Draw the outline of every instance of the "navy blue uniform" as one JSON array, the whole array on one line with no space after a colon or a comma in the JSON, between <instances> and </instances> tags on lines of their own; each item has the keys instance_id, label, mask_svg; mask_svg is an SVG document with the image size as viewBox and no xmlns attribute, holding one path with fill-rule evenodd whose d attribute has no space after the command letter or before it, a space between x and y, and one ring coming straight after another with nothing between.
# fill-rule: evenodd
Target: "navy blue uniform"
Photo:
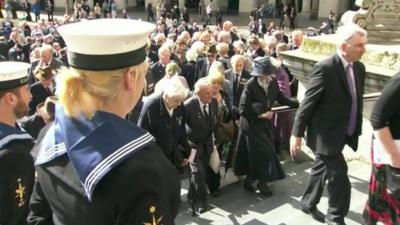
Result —
<instances>
[{"instance_id":1,"label":"navy blue uniform","mask_svg":"<svg viewBox=\"0 0 400 225\"><path fill-rule=\"evenodd\" d=\"M34 171L33 160L30 154L30 151L33 146L32 137L28 134L16 128L0 123L0 225L22 225L26 224L26 218L28 214L29 199L32 192L34 177Z\"/></svg>"},{"instance_id":2,"label":"navy blue uniform","mask_svg":"<svg viewBox=\"0 0 400 225\"><path fill-rule=\"evenodd\" d=\"M171 162L175 166L180 169L183 159L188 157L190 153L190 147L186 135L184 115L184 108L183 103L173 110L172 116L170 116L162 99L162 94L158 93L154 93L146 99L141 112L138 123L138 126L148 131L153 135L158 146L163 150L164 154Z\"/></svg>"},{"instance_id":3,"label":"navy blue uniform","mask_svg":"<svg viewBox=\"0 0 400 225\"><path fill-rule=\"evenodd\" d=\"M159 148L155 145L154 138L148 133L114 114L98 111L91 120L83 119L72 119L64 115L63 109L57 109L55 123L46 126L45 134L35 147L39 149L39 154L36 161L38 178L31 201L31 207L32 211L29 217L30 224L64 224L68 225L107 224L139 224L152 223L153 219L161 224L174 224L174 219L177 214L180 200L180 183L177 172L164 156Z\"/></svg>"}]
</instances>

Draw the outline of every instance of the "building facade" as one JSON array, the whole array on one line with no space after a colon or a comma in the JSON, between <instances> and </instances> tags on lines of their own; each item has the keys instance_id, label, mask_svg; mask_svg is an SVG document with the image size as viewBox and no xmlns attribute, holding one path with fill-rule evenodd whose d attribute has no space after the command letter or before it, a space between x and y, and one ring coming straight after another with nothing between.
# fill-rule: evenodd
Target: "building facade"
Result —
<instances>
[{"instance_id":1,"label":"building facade","mask_svg":"<svg viewBox=\"0 0 400 225\"><path fill-rule=\"evenodd\" d=\"M290 4L294 5L300 14L308 16L315 19L328 17L330 10L334 10L337 15L341 15L348 9L354 8L355 0L346 1L340 0L330 0L328 1L324 0L115 0L119 10L126 8L142 7L143 8L150 3L154 6L154 8L162 3L167 4L172 6L176 4L181 8L185 7L199 10L199 7L205 7L212 1L212 4L215 11L218 7L223 12L248 14L250 10L257 6L265 5L263 6L273 7L285 4ZM54 4L57 9L65 9L67 4L72 5L75 0L54 0ZM92 9L96 1L101 3L105 0L86 0Z\"/></svg>"}]
</instances>

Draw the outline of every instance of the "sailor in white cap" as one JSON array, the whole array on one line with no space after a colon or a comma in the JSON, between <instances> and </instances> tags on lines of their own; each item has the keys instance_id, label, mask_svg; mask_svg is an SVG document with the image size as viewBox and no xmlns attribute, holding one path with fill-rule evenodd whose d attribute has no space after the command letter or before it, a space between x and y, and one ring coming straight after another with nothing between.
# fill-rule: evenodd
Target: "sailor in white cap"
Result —
<instances>
[{"instance_id":1,"label":"sailor in white cap","mask_svg":"<svg viewBox=\"0 0 400 225\"><path fill-rule=\"evenodd\" d=\"M174 219L177 214L180 200L180 181L176 170L156 145L154 139L149 133L124 119L126 115L136 104L143 90L145 73L148 67L145 50L148 35L154 30L154 25L141 21L117 19L100 19L61 26L58 30L68 46L68 57L71 68L58 75L59 104L56 109L55 122L47 127L47 132L35 147L39 152L36 162L38 179L32 196L29 222L34 224L47 219L53 220L54 224L78 225L127 224L174 224ZM45 211L47 202L53 212Z\"/></svg>"},{"instance_id":2,"label":"sailor in white cap","mask_svg":"<svg viewBox=\"0 0 400 225\"><path fill-rule=\"evenodd\" d=\"M32 192L34 177L34 171L33 160L30 154L33 144L32 137L24 131L20 130L16 124L16 120L28 114L28 104L32 96L31 95L28 86L28 74L29 64L20 62L0 62L0 224L15 225L26 224L26 218L28 214L29 199Z\"/></svg>"}]
</instances>

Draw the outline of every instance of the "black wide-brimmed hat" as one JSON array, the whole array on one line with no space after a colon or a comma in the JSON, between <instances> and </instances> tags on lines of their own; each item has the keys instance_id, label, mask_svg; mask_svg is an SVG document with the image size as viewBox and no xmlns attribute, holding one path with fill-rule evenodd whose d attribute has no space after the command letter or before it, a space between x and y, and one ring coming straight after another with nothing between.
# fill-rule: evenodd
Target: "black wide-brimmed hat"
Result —
<instances>
[{"instance_id":1,"label":"black wide-brimmed hat","mask_svg":"<svg viewBox=\"0 0 400 225\"><path fill-rule=\"evenodd\" d=\"M252 72L251 73L252 76L256 76L269 75L273 74L277 71L279 67L275 59L272 59L272 58L268 56L263 56L265 57L257 57L254 61L254 67Z\"/></svg>"}]
</instances>

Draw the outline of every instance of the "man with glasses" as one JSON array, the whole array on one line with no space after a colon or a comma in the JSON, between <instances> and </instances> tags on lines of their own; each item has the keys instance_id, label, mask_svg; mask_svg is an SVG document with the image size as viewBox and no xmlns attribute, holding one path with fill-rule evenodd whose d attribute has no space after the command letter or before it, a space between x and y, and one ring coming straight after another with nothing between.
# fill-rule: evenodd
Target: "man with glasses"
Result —
<instances>
[{"instance_id":1,"label":"man with glasses","mask_svg":"<svg viewBox=\"0 0 400 225\"><path fill-rule=\"evenodd\" d=\"M212 63L216 61L217 54L217 50L215 45L212 45L208 48L207 53L205 58L200 58L197 63L195 75L195 81L199 80L199 79L208 75Z\"/></svg>"}]
</instances>

